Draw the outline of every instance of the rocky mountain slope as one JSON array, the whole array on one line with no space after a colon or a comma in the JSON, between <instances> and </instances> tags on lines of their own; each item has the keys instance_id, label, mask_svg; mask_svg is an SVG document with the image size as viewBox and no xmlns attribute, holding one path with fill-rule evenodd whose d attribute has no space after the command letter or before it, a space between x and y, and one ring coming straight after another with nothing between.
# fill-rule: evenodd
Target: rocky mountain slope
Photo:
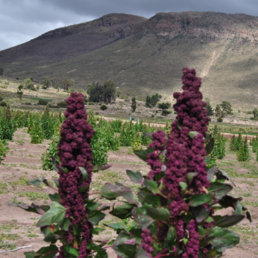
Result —
<instances>
[{"instance_id":1,"label":"rocky mountain slope","mask_svg":"<svg viewBox=\"0 0 258 258\"><path fill-rule=\"evenodd\" d=\"M232 15L228 14L207 12L184 12L182 13L159 13L149 19L137 16L122 14L109 14L93 21L54 30L44 34L26 43L0 52L0 67L4 68L6 76L20 79L30 77L40 81L46 76L54 80L57 84L66 79L74 79L77 87L84 87L92 81L114 80L122 94L142 96L151 92L157 92L170 97L172 92L180 86L181 69L186 66L195 67L199 76L203 77L203 91L205 96L215 103L225 100L231 101L234 106L258 106L258 17L241 14Z\"/></svg>"}]
</instances>

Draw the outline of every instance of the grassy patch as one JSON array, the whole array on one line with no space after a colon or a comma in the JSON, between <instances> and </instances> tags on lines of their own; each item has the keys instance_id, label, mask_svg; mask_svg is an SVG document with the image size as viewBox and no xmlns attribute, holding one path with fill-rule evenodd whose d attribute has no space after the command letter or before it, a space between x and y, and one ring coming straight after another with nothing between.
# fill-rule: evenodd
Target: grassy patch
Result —
<instances>
[{"instance_id":1,"label":"grassy patch","mask_svg":"<svg viewBox=\"0 0 258 258\"><path fill-rule=\"evenodd\" d=\"M0 249L8 249L12 250L16 248L16 245L12 243L7 242L9 241L4 241L4 240L0 238Z\"/></svg>"},{"instance_id":2,"label":"grassy patch","mask_svg":"<svg viewBox=\"0 0 258 258\"><path fill-rule=\"evenodd\" d=\"M49 198L48 195L48 194L41 192L22 192L17 196L21 197L25 197L29 199L30 200L47 200Z\"/></svg>"},{"instance_id":3,"label":"grassy patch","mask_svg":"<svg viewBox=\"0 0 258 258\"><path fill-rule=\"evenodd\" d=\"M18 221L14 220L13 221L6 224L0 226L0 231L9 232L14 229L18 229L20 227L16 224L17 222Z\"/></svg>"},{"instance_id":4,"label":"grassy patch","mask_svg":"<svg viewBox=\"0 0 258 258\"><path fill-rule=\"evenodd\" d=\"M14 234L6 233L8 234L4 233L0 233L0 239L5 240L14 240L12 241L19 239L19 235L18 234Z\"/></svg>"},{"instance_id":5,"label":"grassy patch","mask_svg":"<svg viewBox=\"0 0 258 258\"><path fill-rule=\"evenodd\" d=\"M0 182L0 194L3 194L8 192L7 189L7 184L5 183Z\"/></svg>"}]
</instances>

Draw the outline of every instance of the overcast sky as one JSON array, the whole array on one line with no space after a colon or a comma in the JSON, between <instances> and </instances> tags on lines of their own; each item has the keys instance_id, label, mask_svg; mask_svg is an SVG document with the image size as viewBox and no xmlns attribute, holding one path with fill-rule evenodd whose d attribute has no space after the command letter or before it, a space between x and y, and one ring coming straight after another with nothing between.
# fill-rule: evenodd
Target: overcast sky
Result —
<instances>
[{"instance_id":1,"label":"overcast sky","mask_svg":"<svg viewBox=\"0 0 258 258\"><path fill-rule=\"evenodd\" d=\"M50 30L68 25L89 21L100 17L109 13L125 13L143 16L148 18L159 12L201 11L213 11L229 13L243 13L251 15L258 16L258 0L168 0L0 0L0 50L5 49L20 44L36 37Z\"/></svg>"}]
</instances>

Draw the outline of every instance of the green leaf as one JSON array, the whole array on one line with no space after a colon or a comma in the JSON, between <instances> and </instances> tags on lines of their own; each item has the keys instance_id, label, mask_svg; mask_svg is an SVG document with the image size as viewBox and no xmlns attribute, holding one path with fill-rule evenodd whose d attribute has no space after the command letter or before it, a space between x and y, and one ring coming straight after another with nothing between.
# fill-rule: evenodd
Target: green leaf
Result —
<instances>
[{"instance_id":1,"label":"green leaf","mask_svg":"<svg viewBox=\"0 0 258 258\"><path fill-rule=\"evenodd\" d=\"M138 246L136 252L135 258L150 258L150 255L147 253L145 251L141 246Z\"/></svg>"},{"instance_id":2,"label":"green leaf","mask_svg":"<svg viewBox=\"0 0 258 258\"><path fill-rule=\"evenodd\" d=\"M68 245L64 246L64 248L67 254L68 252L69 256L70 257L78 257L79 255L79 254L78 250L71 246L66 246Z\"/></svg>"},{"instance_id":3,"label":"green leaf","mask_svg":"<svg viewBox=\"0 0 258 258\"><path fill-rule=\"evenodd\" d=\"M144 179L144 184L147 188L147 189L153 193L158 193L160 192L158 186L157 182L154 182L156 181L146 179L145 181Z\"/></svg>"},{"instance_id":4,"label":"green leaf","mask_svg":"<svg viewBox=\"0 0 258 258\"><path fill-rule=\"evenodd\" d=\"M143 189L139 191L138 194L139 201L143 204L150 204L155 207L158 206L160 206L160 198L147 190L146 190Z\"/></svg>"},{"instance_id":5,"label":"green leaf","mask_svg":"<svg viewBox=\"0 0 258 258\"><path fill-rule=\"evenodd\" d=\"M88 178L88 172L84 169L86 168L80 167L79 168L82 174L83 180L84 181L86 181Z\"/></svg>"},{"instance_id":6,"label":"green leaf","mask_svg":"<svg viewBox=\"0 0 258 258\"><path fill-rule=\"evenodd\" d=\"M108 223L104 225L108 227L109 227L115 230L115 231L120 230L121 230L125 229L123 224L119 223Z\"/></svg>"},{"instance_id":7,"label":"green leaf","mask_svg":"<svg viewBox=\"0 0 258 258\"><path fill-rule=\"evenodd\" d=\"M211 137L206 137L206 145L205 143L206 154L209 155L212 151L214 147L214 138L210 136Z\"/></svg>"},{"instance_id":8,"label":"green leaf","mask_svg":"<svg viewBox=\"0 0 258 258\"><path fill-rule=\"evenodd\" d=\"M214 194L216 199L219 200L223 198L225 196L226 196L228 192L229 192L234 188L231 185L222 183L214 182L216 183L212 183L208 189L208 191Z\"/></svg>"},{"instance_id":9,"label":"green leaf","mask_svg":"<svg viewBox=\"0 0 258 258\"><path fill-rule=\"evenodd\" d=\"M25 254L26 258L40 258L42 257L47 258L51 258L55 257L56 253L57 255L58 249L55 245L50 244L52 245L40 248L37 252L26 252Z\"/></svg>"},{"instance_id":10,"label":"green leaf","mask_svg":"<svg viewBox=\"0 0 258 258\"><path fill-rule=\"evenodd\" d=\"M49 194L49 197L52 201L59 202L61 201L60 195L57 193L53 194Z\"/></svg>"},{"instance_id":11,"label":"green leaf","mask_svg":"<svg viewBox=\"0 0 258 258\"><path fill-rule=\"evenodd\" d=\"M189 203L190 206L195 207L199 206L206 203L210 201L211 197L210 195L206 194L197 194L193 196L192 196Z\"/></svg>"},{"instance_id":12,"label":"green leaf","mask_svg":"<svg viewBox=\"0 0 258 258\"><path fill-rule=\"evenodd\" d=\"M132 193L131 189L123 185L116 183L117 184L106 183L101 190L101 196L109 200L113 200L120 196L126 196L128 194Z\"/></svg>"},{"instance_id":13,"label":"green leaf","mask_svg":"<svg viewBox=\"0 0 258 258\"><path fill-rule=\"evenodd\" d=\"M192 140L197 134L200 134L196 131L191 131L190 130L189 135Z\"/></svg>"},{"instance_id":14,"label":"green leaf","mask_svg":"<svg viewBox=\"0 0 258 258\"><path fill-rule=\"evenodd\" d=\"M219 169L216 174L217 178L219 179L223 179L230 180L230 178L227 172L223 170Z\"/></svg>"},{"instance_id":15,"label":"green leaf","mask_svg":"<svg viewBox=\"0 0 258 258\"><path fill-rule=\"evenodd\" d=\"M141 183L143 178L140 172L138 171L135 172L130 170L126 170L127 175L130 179L132 182L137 183Z\"/></svg>"},{"instance_id":16,"label":"green leaf","mask_svg":"<svg viewBox=\"0 0 258 258\"><path fill-rule=\"evenodd\" d=\"M241 197L237 198L227 195L225 196L220 200L219 199L219 204L223 207L225 208L230 207L234 208L235 209L237 205L237 203L241 201L242 199Z\"/></svg>"},{"instance_id":17,"label":"green leaf","mask_svg":"<svg viewBox=\"0 0 258 258\"><path fill-rule=\"evenodd\" d=\"M165 239L165 247L168 248L169 248L175 243L176 239L176 232L174 227L172 226L171 225L168 231L167 236Z\"/></svg>"},{"instance_id":18,"label":"green leaf","mask_svg":"<svg viewBox=\"0 0 258 258\"><path fill-rule=\"evenodd\" d=\"M243 215L231 215L227 216L228 215L224 216L214 216L215 222L215 226L224 227L228 227L236 224L240 222L245 216Z\"/></svg>"},{"instance_id":19,"label":"green leaf","mask_svg":"<svg viewBox=\"0 0 258 258\"><path fill-rule=\"evenodd\" d=\"M184 182L179 182L179 185L184 192L187 188L188 187L186 183Z\"/></svg>"},{"instance_id":20,"label":"green leaf","mask_svg":"<svg viewBox=\"0 0 258 258\"><path fill-rule=\"evenodd\" d=\"M68 231L70 223L69 219L67 218L65 218L61 227L66 231Z\"/></svg>"},{"instance_id":21,"label":"green leaf","mask_svg":"<svg viewBox=\"0 0 258 258\"><path fill-rule=\"evenodd\" d=\"M236 215L242 215L243 213L243 207L240 201L237 201L237 202L234 213Z\"/></svg>"},{"instance_id":22,"label":"green leaf","mask_svg":"<svg viewBox=\"0 0 258 258\"><path fill-rule=\"evenodd\" d=\"M135 206L129 203L123 203L125 204L116 207L112 209L113 210L109 213L112 214L114 216L119 217L117 218L124 219L130 217L131 215L132 208Z\"/></svg>"},{"instance_id":23,"label":"green leaf","mask_svg":"<svg viewBox=\"0 0 258 258\"><path fill-rule=\"evenodd\" d=\"M196 172L191 172L187 174L186 177L188 183L191 184L191 182L192 182L194 177L199 174Z\"/></svg>"},{"instance_id":24,"label":"green leaf","mask_svg":"<svg viewBox=\"0 0 258 258\"><path fill-rule=\"evenodd\" d=\"M149 154L154 151L152 148L148 148L145 150L134 150L135 155L136 155L141 159L144 161L146 161L148 156L148 154Z\"/></svg>"},{"instance_id":25,"label":"green leaf","mask_svg":"<svg viewBox=\"0 0 258 258\"><path fill-rule=\"evenodd\" d=\"M33 212L38 214L42 214L41 215L49 209L49 205L40 205L40 206L33 203L30 204L32 205L29 205L22 203L21 204L17 203L8 203L9 206L18 207L23 209L29 212Z\"/></svg>"},{"instance_id":26,"label":"green leaf","mask_svg":"<svg viewBox=\"0 0 258 258\"><path fill-rule=\"evenodd\" d=\"M41 178L36 178L34 179L33 179L27 182L27 184L31 185L38 186L43 182L43 179Z\"/></svg>"},{"instance_id":27,"label":"green leaf","mask_svg":"<svg viewBox=\"0 0 258 258\"><path fill-rule=\"evenodd\" d=\"M234 246L239 243L239 236L235 233L231 231L218 227L214 227L211 232L209 236L210 239L211 237L210 243L212 244L213 248L217 250L219 252L223 252L228 248L230 248Z\"/></svg>"},{"instance_id":28,"label":"green leaf","mask_svg":"<svg viewBox=\"0 0 258 258\"><path fill-rule=\"evenodd\" d=\"M94 225L98 225L101 220L104 219L105 215L105 214L100 211L95 211L93 215L92 216L90 212L88 220Z\"/></svg>"},{"instance_id":29,"label":"green leaf","mask_svg":"<svg viewBox=\"0 0 258 258\"><path fill-rule=\"evenodd\" d=\"M159 208L147 207L146 210L148 215L154 219L157 220L162 220L167 221L169 219L170 213L168 209L164 208Z\"/></svg>"},{"instance_id":30,"label":"green leaf","mask_svg":"<svg viewBox=\"0 0 258 258\"><path fill-rule=\"evenodd\" d=\"M199 223L207 219L209 215L208 210L201 206L202 207L196 207L192 208L192 211L194 215L197 222Z\"/></svg>"},{"instance_id":31,"label":"green leaf","mask_svg":"<svg viewBox=\"0 0 258 258\"><path fill-rule=\"evenodd\" d=\"M38 227L42 227L50 225L54 223L59 224L63 221L65 215L66 209L60 204L56 202L53 202L50 208L40 219L37 224Z\"/></svg>"},{"instance_id":32,"label":"green leaf","mask_svg":"<svg viewBox=\"0 0 258 258\"><path fill-rule=\"evenodd\" d=\"M207 178L209 182L211 182L217 170L216 166L214 166L208 170L207 173Z\"/></svg>"},{"instance_id":33,"label":"green leaf","mask_svg":"<svg viewBox=\"0 0 258 258\"><path fill-rule=\"evenodd\" d=\"M108 256L105 250L100 246L95 244L96 243L91 242L87 245L87 249L92 250L93 250L97 253L96 256L93 257L97 258L108 258Z\"/></svg>"}]
</instances>

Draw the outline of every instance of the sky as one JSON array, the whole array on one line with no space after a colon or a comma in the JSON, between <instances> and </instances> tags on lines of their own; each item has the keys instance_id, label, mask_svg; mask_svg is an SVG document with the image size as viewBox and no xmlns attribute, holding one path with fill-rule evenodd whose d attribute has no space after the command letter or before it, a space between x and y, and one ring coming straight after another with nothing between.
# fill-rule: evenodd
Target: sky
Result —
<instances>
[{"instance_id":1,"label":"sky","mask_svg":"<svg viewBox=\"0 0 258 258\"><path fill-rule=\"evenodd\" d=\"M218 0L214 1L210 0L0 0L0 51L28 41L44 33L57 28L89 21L100 17L109 13L121 13L134 14L148 18L159 12L203 11L211 11L229 13L243 13L255 16L258 16L258 0Z\"/></svg>"}]
</instances>

